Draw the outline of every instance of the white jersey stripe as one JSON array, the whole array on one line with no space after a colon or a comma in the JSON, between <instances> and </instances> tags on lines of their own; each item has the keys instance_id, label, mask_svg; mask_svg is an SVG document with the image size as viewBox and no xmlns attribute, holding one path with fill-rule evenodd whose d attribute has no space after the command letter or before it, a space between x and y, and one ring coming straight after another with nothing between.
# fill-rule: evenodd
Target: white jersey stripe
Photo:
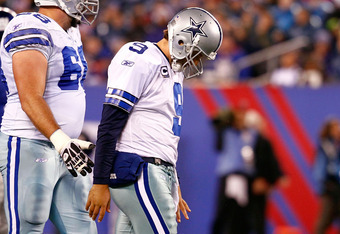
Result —
<instances>
[{"instance_id":1,"label":"white jersey stripe","mask_svg":"<svg viewBox=\"0 0 340 234\"><path fill-rule=\"evenodd\" d=\"M182 105L182 101L181 94L179 94L177 95L178 101L178 105Z\"/></svg>"},{"instance_id":2,"label":"white jersey stripe","mask_svg":"<svg viewBox=\"0 0 340 234\"><path fill-rule=\"evenodd\" d=\"M127 99L117 95L106 94L105 97L108 98L118 99L125 102L131 106L134 106L134 103L131 102Z\"/></svg>"},{"instance_id":3,"label":"white jersey stripe","mask_svg":"<svg viewBox=\"0 0 340 234\"><path fill-rule=\"evenodd\" d=\"M138 185L139 192L144 203L155 225L158 232L158 233L163 234L165 234L164 230L160 221L152 205L146 192L144 180L144 169L141 174L141 178L137 181Z\"/></svg>"},{"instance_id":4,"label":"white jersey stripe","mask_svg":"<svg viewBox=\"0 0 340 234\"><path fill-rule=\"evenodd\" d=\"M29 34L31 35L27 35L15 37L9 40L5 45L6 49L12 42L28 39L33 38L40 38L46 41L49 41L49 38L46 36L42 34Z\"/></svg>"}]
</instances>

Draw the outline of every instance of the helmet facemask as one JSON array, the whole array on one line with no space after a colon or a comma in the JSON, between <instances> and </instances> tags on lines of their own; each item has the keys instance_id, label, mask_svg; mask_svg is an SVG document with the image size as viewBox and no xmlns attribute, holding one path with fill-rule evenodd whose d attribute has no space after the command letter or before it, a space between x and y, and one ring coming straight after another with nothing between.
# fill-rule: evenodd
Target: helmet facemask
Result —
<instances>
[{"instance_id":1,"label":"helmet facemask","mask_svg":"<svg viewBox=\"0 0 340 234\"><path fill-rule=\"evenodd\" d=\"M202 74L203 72L203 65L202 58L199 58L199 57L202 51L199 52L194 54L191 54L186 57L186 61L182 66L182 71L186 79L189 79Z\"/></svg>"},{"instance_id":2,"label":"helmet facemask","mask_svg":"<svg viewBox=\"0 0 340 234\"><path fill-rule=\"evenodd\" d=\"M192 44L190 44L182 45L184 51L181 53L185 55L186 56L182 59L178 59L173 55L171 55L172 59L172 67L175 71L179 72L183 72L184 77L187 79L193 78L195 76L199 75L203 73L203 66L202 57L204 57L204 52L197 46L199 39L199 37L197 37Z\"/></svg>"},{"instance_id":3,"label":"helmet facemask","mask_svg":"<svg viewBox=\"0 0 340 234\"><path fill-rule=\"evenodd\" d=\"M77 3L76 7L75 7L77 12L73 13L69 13L76 15L74 16L70 15L75 18L76 18L82 22L87 24L90 25L93 23L97 16L99 9L99 1L97 0L85 0Z\"/></svg>"},{"instance_id":4,"label":"helmet facemask","mask_svg":"<svg viewBox=\"0 0 340 234\"><path fill-rule=\"evenodd\" d=\"M74 19L79 22L82 22L89 25L93 23L93 22L96 18L99 10L99 0L34 0L35 4L39 7L44 6L55 6L60 8L61 9L67 14Z\"/></svg>"},{"instance_id":5,"label":"helmet facemask","mask_svg":"<svg viewBox=\"0 0 340 234\"><path fill-rule=\"evenodd\" d=\"M213 52L209 55L208 56L198 45L200 40L200 36L197 36L193 42L192 44L188 44L183 46L183 50L185 50L184 55L185 53L185 58L181 59L177 59L172 55L171 54L172 60L172 66L173 70L179 72L183 72L185 78L188 79L192 78L199 75L203 74L203 64L204 60L208 59L209 60L214 60L217 54Z\"/></svg>"}]
</instances>

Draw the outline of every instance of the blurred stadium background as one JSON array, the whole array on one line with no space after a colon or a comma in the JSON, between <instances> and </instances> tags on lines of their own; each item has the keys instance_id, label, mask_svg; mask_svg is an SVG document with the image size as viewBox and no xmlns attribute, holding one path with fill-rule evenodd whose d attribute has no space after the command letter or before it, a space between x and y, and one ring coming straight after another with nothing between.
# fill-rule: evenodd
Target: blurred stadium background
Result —
<instances>
[{"instance_id":1,"label":"blurred stadium background","mask_svg":"<svg viewBox=\"0 0 340 234\"><path fill-rule=\"evenodd\" d=\"M270 198L267 227L268 233L312 233L319 209L319 200L311 173L315 145L319 130L323 122L331 116L340 117L340 51L340 1L316 0L143 0L100 0L100 11L98 19L91 27L81 26L85 55L89 65L88 75L85 82L88 105L84 130L94 142L104 97L108 66L113 56L122 45L129 41L158 41L163 35L162 31L174 13L185 7L198 6L209 10L220 22L224 31L224 40L216 61L209 63L202 77L185 81L185 103L182 132L179 153L178 172L181 178L182 192L192 210L189 221L183 220L179 227L179 234L209 234L214 213L217 182L215 171L216 161L213 132L210 119L220 107L236 107L241 104L258 111L263 115L267 122L274 147L283 170L290 180L289 187L275 189ZM0 6L6 6L14 9L17 13L36 10L33 0L0 0ZM112 214L106 216L104 221L98 225L99 233L114 233L113 225L114 209ZM329 233L335 233L340 227L336 221ZM46 233L53 233L53 227L49 224L46 228Z\"/></svg>"}]
</instances>

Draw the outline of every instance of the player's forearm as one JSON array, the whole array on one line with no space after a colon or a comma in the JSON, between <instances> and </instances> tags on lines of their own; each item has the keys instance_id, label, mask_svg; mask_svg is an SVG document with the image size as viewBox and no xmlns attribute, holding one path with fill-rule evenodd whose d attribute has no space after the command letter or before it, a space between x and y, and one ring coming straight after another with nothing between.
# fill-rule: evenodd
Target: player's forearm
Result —
<instances>
[{"instance_id":1,"label":"player's forearm","mask_svg":"<svg viewBox=\"0 0 340 234\"><path fill-rule=\"evenodd\" d=\"M99 138L99 140L97 140L96 144L98 144L96 150L96 157L94 171L94 179L93 183L96 184L109 184L110 174L111 169L114 161L116 140L112 139L106 135L107 136L103 138ZM99 131L98 132L100 135Z\"/></svg>"},{"instance_id":2,"label":"player's forearm","mask_svg":"<svg viewBox=\"0 0 340 234\"><path fill-rule=\"evenodd\" d=\"M35 126L45 137L49 138L52 133L59 128L48 105L43 97L46 86L46 77L48 66L48 62L45 56L39 50L23 50L25 51L16 52L13 56L13 73L23 111L25 112Z\"/></svg>"},{"instance_id":3,"label":"player's forearm","mask_svg":"<svg viewBox=\"0 0 340 234\"><path fill-rule=\"evenodd\" d=\"M37 129L48 139L59 127L48 105L43 98L43 97L35 95L31 95L31 96L26 95L26 97L21 97L21 102L22 108Z\"/></svg>"},{"instance_id":4,"label":"player's forearm","mask_svg":"<svg viewBox=\"0 0 340 234\"><path fill-rule=\"evenodd\" d=\"M126 124L129 114L117 107L108 104L104 104L103 109L101 122L98 128L98 132L96 146L96 158L94 170L94 184L108 184L110 177L110 172L114 161L116 144L117 141Z\"/></svg>"}]
</instances>

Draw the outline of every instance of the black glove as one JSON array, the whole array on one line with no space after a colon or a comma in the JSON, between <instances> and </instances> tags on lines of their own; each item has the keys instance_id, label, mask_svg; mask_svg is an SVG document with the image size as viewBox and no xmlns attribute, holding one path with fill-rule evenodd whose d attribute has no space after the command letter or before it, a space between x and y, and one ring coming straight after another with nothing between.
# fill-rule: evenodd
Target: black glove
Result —
<instances>
[{"instance_id":1,"label":"black glove","mask_svg":"<svg viewBox=\"0 0 340 234\"><path fill-rule=\"evenodd\" d=\"M90 159L86 153L84 153L83 149L92 149L96 146L90 142L77 139L72 139L61 130L57 129L50 137L50 139L53 144L65 163L66 166L70 173L75 177L77 177L77 171L84 176L88 173L92 173L92 168L94 165L93 161Z\"/></svg>"},{"instance_id":2,"label":"black glove","mask_svg":"<svg viewBox=\"0 0 340 234\"><path fill-rule=\"evenodd\" d=\"M94 165L93 161L84 153L79 144L71 140L61 151L60 155L65 163L67 168L71 174L75 177L77 177L77 175L76 171L78 171L82 176L86 176L87 173L91 173L92 171L91 167L95 166Z\"/></svg>"}]
</instances>

